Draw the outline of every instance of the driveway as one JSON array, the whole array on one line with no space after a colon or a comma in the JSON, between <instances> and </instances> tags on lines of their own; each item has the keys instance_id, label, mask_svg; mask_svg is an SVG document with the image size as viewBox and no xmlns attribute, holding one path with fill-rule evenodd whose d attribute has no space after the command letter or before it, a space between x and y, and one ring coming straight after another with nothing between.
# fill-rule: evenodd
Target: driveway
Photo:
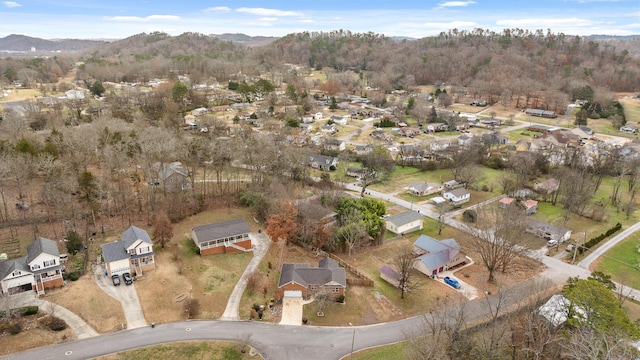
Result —
<instances>
[{"instance_id":1,"label":"driveway","mask_svg":"<svg viewBox=\"0 0 640 360\"><path fill-rule=\"evenodd\" d=\"M9 300L13 302L11 307L14 308L34 305L38 306L40 311L46 312L59 318L65 321L70 328L71 328L78 339L85 339L98 336L100 334L76 314L61 306L37 297L33 292L23 292L23 293L12 295Z\"/></svg>"},{"instance_id":2,"label":"driveway","mask_svg":"<svg viewBox=\"0 0 640 360\"><path fill-rule=\"evenodd\" d=\"M94 277L99 287L107 294L120 302L127 322L127 329L131 329L143 327L148 325L144 316L135 287L135 282L131 285L125 285L123 281L122 281L120 286L114 286L110 278L104 274L104 265L94 266Z\"/></svg>"},{"instance_id":3,"label":"driveway","mask_svg":"<svg viewBox=\"0 0 640 360\"><path fill-rule=\"evenodd\" d=\"M254 255L250 262L247 266L231 294L224 312L219 320L236 321L240 320L239 315L239 306L241 298L247 284L247 276L251 273L256 270L269 247L271 242L270 238L263 232L258 233L251 233L250 236L252 240L253 250Z\"/></svg>"},{"instance_id":4,"label":"driveway","mask_svg":"<svg viewBox=\"0 0 640 360\"><path fill-rule=\"evenodd\" d=\"M455 290L464 296L469 300L477 299L479 293L478 289L469 284L465 282L459 277L454 275L453 271L445 271L437 275L437 281L441 283L445 286ZM455 278L460 284L460 289L455 289L449 285L444 282L444 277L448 277L446 276Z\"/></svg>"}]
</instances>

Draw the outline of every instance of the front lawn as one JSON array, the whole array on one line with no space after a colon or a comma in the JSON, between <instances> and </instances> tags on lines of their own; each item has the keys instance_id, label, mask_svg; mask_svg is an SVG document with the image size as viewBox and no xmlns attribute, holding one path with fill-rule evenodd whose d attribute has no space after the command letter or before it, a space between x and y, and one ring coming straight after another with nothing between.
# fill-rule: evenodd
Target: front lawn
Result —
<instances>
[{"instance_id":1,"label":"front lawn","mask_svg":"<svg viewBox=\"0 0 640 360\"><path fill-rule=\"evenodd\" d=\"M592 269L611 275L613 280L622 284L628 286L638 289L640 288L640 254L637 247L640 243L640 233L635 233L609 250L594 263Z\"/></svg>"}]
</instances>

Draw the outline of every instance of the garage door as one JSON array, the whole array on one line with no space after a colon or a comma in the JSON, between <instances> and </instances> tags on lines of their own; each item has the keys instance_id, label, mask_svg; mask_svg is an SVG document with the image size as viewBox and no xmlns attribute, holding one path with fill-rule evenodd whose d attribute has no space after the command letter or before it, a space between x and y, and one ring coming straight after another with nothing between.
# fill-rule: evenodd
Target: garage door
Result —
<instances>
[{"instance_id":1,"label":"garage door","mask_svg":"<svg viewBox=\"0 0 640 360\"><path fill-rule=\"evenodd\" d=\"M121 267L123 268L111 269L111 274L114 275L121 275L125 273L130 272L130 268L128 267Z\"/></svg>"},{"instance_id":2,"label":"garage door","mask_svg":"<svg viewBox=\"0 0 640 360\"><path fill-rule=\"evenodd\" d=\"M29 283L27 284L26 284L10 288L8 290L9 295L11 295L27 291L31 291L32 289L32 285L33 284Z\"/></svg>"}]
</instances>

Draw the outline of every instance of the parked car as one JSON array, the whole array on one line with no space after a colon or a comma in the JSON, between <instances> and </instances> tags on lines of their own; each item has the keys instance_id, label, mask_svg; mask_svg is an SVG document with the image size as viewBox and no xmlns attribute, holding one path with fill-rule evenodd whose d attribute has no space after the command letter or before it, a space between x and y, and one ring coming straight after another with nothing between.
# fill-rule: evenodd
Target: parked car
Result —
<instances>
[{"instance_id":1,"label":"parked car","mask_svg":"<svg viewBox=\"0 0 640 360\"><path fill-rule=\"evenodd\" d=\"M120 279L119 275L115 274L113 275L112 276L112 281L114 286L119 286L121 282Z\"/></svg>"},{"instance_id":2,"label":"parked car","mask_svg":"<svg viewBox=\"0 0 640 360\"><path fill-rule=\"evenodd\" d=\"M128 273L124 273L123 275L123 279L126 285L129 285L133 283L133 280L130 274Z\"/></svg>"},{"instance_id":3,"label":"parked car","mask_svg":"<svg viewBox=\"0 0 640 360\"><path fill-rule=\"evenodd\" d=\"M450 277L444 277L444 282L449 285L456 289L460 289L461 286L459 282L454 278Z\"/></svg>"},{"instance_id":4,"label":"parked car","mask_svg":"<svg viewBox=\"0 0 640 360\"><path fill-rule=\"evenodd\" d=\"M548 247L552 247L558 245L558 241L553 239L547 241L547 245Z\"/></svg>"},{"instance_id":5,"label":"parked car","mask_svg":"<svg viewBox=\"0 0 640 360\"><path fill-rule=\"evenodd\" d=\"M566 249L567 252L570 252L574 250L576 245L574 244L569 244Z\"/></svg>"}]
</instances>

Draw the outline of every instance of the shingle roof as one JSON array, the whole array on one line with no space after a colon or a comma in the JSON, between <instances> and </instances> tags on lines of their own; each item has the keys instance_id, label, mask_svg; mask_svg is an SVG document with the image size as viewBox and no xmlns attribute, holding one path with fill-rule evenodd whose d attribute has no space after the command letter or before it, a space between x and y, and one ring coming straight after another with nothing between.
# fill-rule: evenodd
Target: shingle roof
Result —
<instances>
[{"instance_id":1,"label":"shingle roof","mask_svg":"<svg viewBox=\"0 0 640 360\"><path fill-rule=\"evenodd\" d=\"M27 251L27 264L31 263L36 257L43 253L55 256L59 256L59 253L56 242L52 240L40 237L38 237L35 241L28 246Z\"/></svg>"},{"instance_id":2,"label":"shingle roof","mask_svg":"<svg viewBox=\"0 0 640 360\"><path fill-rule=\"evenodd\" d=\"M139 228L135 226L130 226L126 231L121 234L121 239L124 244L125 249L130 247L134 243L138 240L151 244L153 243L147 232L143 229Z\"/></svg>"},{"instance_id":3,"label":"shingle roof","mask_svg":"<svg viewBox=\"0 0 640 360\"><path fill-rule=\"evenodd\" d=\"M454 189L447 192L450 193L454 195L455 197L459 197L470 194L469 193L469 191L463 188L458 188Z\"/></svg>"},{"instance_id":4,"label":"shingle roof","mask_svg":"<svg viewBox=\"0 0 640 360\"><path fill-rule=\"evenodd\" d=\"M105 263L109 263L115 261L126 259L130 258L130 256L127 252L123 242L121 241L117 241L101 245L102 251L102 256Z\"/></svg>"},{"instance_id":5,"label":"shingle roof","mask_svg":"<svg viewBox=\"0 0 640 360\"><path fill-rule=\"evenodd\" d=\"M32 273L32 272L27 265L27 257L25 256L19 258L11 259L0 262L0 279L3 279L13 272L15 270L19 270L25 272Z\"/></svg>"},{"instance_id":6,"label":"shingle roof","mask_svg":"<svg viewBox=\"0 0 640 360\"><path fill-rule=\"evenodd\" d=\"M340 285L346 288L346 273L345 269L338 266L334 267L325 267L311 268L308 264L292 263L287 264L283 264L278 286L281 287L289 283L296 283L306 287L309 285L328 285L326 284ZM330 259L326 263L334 264L335 260ZM319 264L324 260L329 258L324 258Z\"/></svg>"},{"instance_id":7,"label":"shingle roof","mask_svg":"<svg viewBox=\"0 0 640 360\"><path fill-rule=\"evenodd\" d=\"M386 218L385 220L390 222L394 224L395 226L399 227L410 223L423 218L423 215L415 211L405 211L407 212L400 213Z\"/></svg>"},{"instance_id":8,"label":"shingle roof","mask_svg":"<svg viewBox=\"0 0 640 360\"><path fill-rule=\"evenodd\" d=\"M413 245L427 252L427 253L417 258L424 263L430 269L435 269L444 266L460 252L460 245L453 239L447 239L440 241L425 235L421 235L414 243Z\"/></svg>"},{"instance_id":9,"label":"shingle roof","mask_svg":"<svg viewBox=\"0 0 640 360\"><path fill-rule=\"evenodd\" d=\"M240 218L222 222L198 226L194 227L192 230L196 235L198 243L200 243L208 241L242 234L246 234L250 232L250 228L244 219Z\"/></svg>"}]
</instances>

